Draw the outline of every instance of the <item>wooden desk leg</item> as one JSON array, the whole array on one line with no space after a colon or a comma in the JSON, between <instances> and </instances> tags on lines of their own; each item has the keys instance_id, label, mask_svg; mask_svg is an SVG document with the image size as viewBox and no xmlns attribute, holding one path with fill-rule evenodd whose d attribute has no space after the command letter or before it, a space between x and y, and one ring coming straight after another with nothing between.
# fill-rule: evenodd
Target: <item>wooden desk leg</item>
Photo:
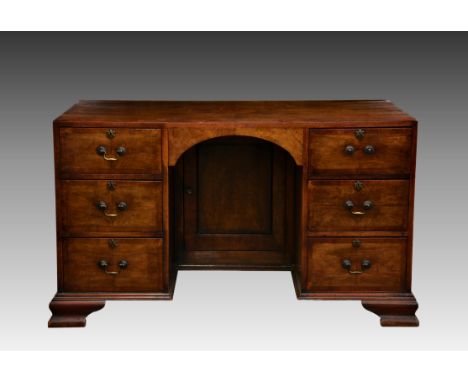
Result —
<instances>
[{"instance_id":1,"label":"wooden desk leg","mask_svg":"<svg viewBox=\"0 0 468 382\"><path fill-rule=\"evenodd\" d=\"M86 317L90 314L101 309L105 306L105 301L101 301L61 300L53 299L49 305L52 315L48 323L48 327L86 327Z\"/></svg>"},{"instance_id":2,"label":"wooden desk leg","mask_svg":"<svg viewBox=\"0 0 468 382\"><path fill-rule=\"evenodd\" d=\"M375 299L363 300L362 304L364 308L380 316L380 320L381 326L419 326L419 321L415 314L415 313L418 308L418 304L413 295L408 296L384 299Z\"/></svg>"}]
</instances>

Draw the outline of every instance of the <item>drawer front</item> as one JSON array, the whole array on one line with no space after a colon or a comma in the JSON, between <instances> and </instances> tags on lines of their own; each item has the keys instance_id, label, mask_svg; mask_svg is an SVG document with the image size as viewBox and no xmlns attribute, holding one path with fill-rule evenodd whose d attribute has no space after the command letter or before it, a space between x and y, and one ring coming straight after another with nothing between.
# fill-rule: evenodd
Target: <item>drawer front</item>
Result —
<instances>
[{"instance_id":1,"label":"drawer front","mask_svg":"<svg viewBox=\"0 0 468 382\"><path fill-rule=\"evenodd\" d=\"M398 292L404 289L406 253L406 240L399 238L384 239L376 238L366 238L350 239L309 239L308 246L308 260L307 289L311 291L387 291Z\"/></svg>"},{"instance_id":2,"label":"drawer front","mask_svg":"<svg viewBox=\"0 0 468 382\"><path fill-rule=\"evenodd\" d=\"M150 181L87 181L70 180L62 182L62 204L63 232L70 235L86 236L96 234L117 235L134 232L142 235L151 236L162 232L162 182Z\"/></svg>"},{"instance_id":3,"label":"drawer front","mask_svg":"<svg viewBox=\"0 0 468 382\"><path fill-rule=\"evenodd\" d=\"M114 129L92 128L60 128L60 169L62 175L83 174L150 174L157 175L162 173L161 138L161 131L157 129L134 129L118 128Z\"/></svg>"},{"instance_id":4,"label":"drawer front","mask_svg":"<svg viewBox=\"0 0 468 382\"><path fill-rule=\"evenodd\" d=\"M376 230L389 231L403 231L407 229L409 181L404 180L389 180L333 181L317 180L308 182L308 231L355 231L359 230L370 231Z\"/></svg>"},{"instance_id":5,"label":"drawer front","mask_svg":"<svg viewBox=\"0 0 468 382\"><path fill-rule=\"evenodd\" d=\"M399 174L409 174L410 170L411 156L412 128L367 128L365 129L318 129L309 131L309 176L325 176L355 174L380 174L384 175Z\"/></svg>"},{"instance_id":6,"label":"drawer front","mask_svg":"<svg viewBox=\"0 0 468 382\"><path fill-rule=\"evenodd\" d=\"M163 290L163 272L162 239L102 239L91 239L78 238L64 240L63 256L64 292L157 292Z\"/></svg>"}]
</instances>

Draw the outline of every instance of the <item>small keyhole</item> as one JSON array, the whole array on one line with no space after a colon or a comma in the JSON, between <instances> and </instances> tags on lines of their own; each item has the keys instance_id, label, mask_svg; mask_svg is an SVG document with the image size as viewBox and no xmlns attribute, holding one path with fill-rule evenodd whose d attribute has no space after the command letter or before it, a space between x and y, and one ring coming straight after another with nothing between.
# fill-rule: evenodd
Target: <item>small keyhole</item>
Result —
<instances>
[{"instance_id":1,"label":"small keyhole","mask_svg":"<svg viewBox=\"0 0 468 382\"><path fill-rule=\"evenodd\" d=\"M352 242L352 246L355 248L360 248L361 246L361 241L357 239L354 239Z\"/></svg>"},{"instance_id":2,"label":"small keyhole","mask_svg":"<svg viewBox=\"0 0 468 382\"><path fill-rule=\"evenodd\" d=\"M113 181L109 181L107 184L107 186L110 191L114 191L116 188L116 183Z\"/></svg>"},{"instance_id":3,"label":"small keyhole","mask_svg":"<svg viewBox=\"0 0 468 382\"><path fill-rule=\"evenodd\" d=\"M354 187L356 191L360 191L362 190L364 186L362 182L358 181L357 181L354 183Z\"/></svg>"},{"instance_id":4,"label":"small keyhole","mask_svg":"<svg viewBox=\"0 0 468 382\"><path fill-rule=\"evenodd\" d=\"M193 191L191 187L186 187L186 192L188 195L192 195L193 193Z\"/></svg>"}]
</instances>

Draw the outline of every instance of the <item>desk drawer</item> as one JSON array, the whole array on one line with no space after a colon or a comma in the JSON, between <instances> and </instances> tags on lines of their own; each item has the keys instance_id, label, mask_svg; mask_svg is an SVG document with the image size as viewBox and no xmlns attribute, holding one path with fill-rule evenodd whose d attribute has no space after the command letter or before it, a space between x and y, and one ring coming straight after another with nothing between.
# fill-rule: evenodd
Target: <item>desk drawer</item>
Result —
<instances>
[{"instance_id":1,"label":"desk drawer","mask_svg":"<svg viewBox=\"0 0 468 382\"><path fill-rule=\"evenodd\" d=\"M308 270L306 288L311 291L391 291L395 292L402 291L404 287L407 240L399 238L384 239L378 238L340 239L309 239L308 246Z\"/></svg>"},{"instance_id":2,"label":"desk drawer","mask_svg":"<svg viewBox=\"0 0 468 382\"><path fill-rule=\"evenodd\" d=\"M85 175L114 174L149 174L158 175L162 174L161 133L160 129L138 129L118 128L114 129L100 128L60 128L60 171L62 175L68 176L81 174Z\"/></svg>"},{"instance_id":3,"label":"desk drawer","mask_svg":"<svg viewBox=\"0 0 468 382\"><path fill-rule=\"evenodd\" d=\"M79 238L64 240L63 256L64 292L156 292L163 290L163 260L162 239L123 239L119 238L113 239L88 239Z\"/></svg>"},{"instance_id":4,"label":"desk drawer","mask_svg":"<svg viewBox=\"0 0 468 382\"><path fill-rule=\"evenodd\" d=\"M371 180L353 181L349 180L337 181L316 180L308 182L308 231L356 231L360 230L369 231L377 230L394 231L404 231L407 227L409 196L409 182L405 180Z\"/></svg>"},{"instance_id":5,"label":"desk drawer","mask_svg":"<svg viewBox=\"0 0 468 382\"><path fill-rule=\"evenodd\" d=\"M327 176L353 174L368 174L395 175L409 174L410 170L411 156L412 128L366 128L364 129L318 129L309 131L309 176Z\"/></svg>"},{"instance_id":6,"label":"desk drawer","mask_svg":"<svg viewBox=\"0 0 468 382\"><path fill-rule=\"evenodd\" d=\"M162 182L152 181L104 181L96 180L86 181L71 180L62 182L62 213L63 231L66 235L81 236L101 236L110 235L117 236L129 233L133 233L140 236L153 236L162 233Z\"/></svg>"}]
</instances>

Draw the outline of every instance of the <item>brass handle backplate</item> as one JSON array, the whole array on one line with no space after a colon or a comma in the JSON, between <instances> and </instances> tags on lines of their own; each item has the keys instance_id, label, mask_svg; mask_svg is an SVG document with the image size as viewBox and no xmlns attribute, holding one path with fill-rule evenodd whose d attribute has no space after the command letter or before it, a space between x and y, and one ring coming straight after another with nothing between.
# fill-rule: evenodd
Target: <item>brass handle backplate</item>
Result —
<instances>
[{"instance_id":1,"label":"brass handle backplate","mask_svg":"<svg viewBox=\"0 0 468 382\"><path fill-rule=\"evenodd\" d=\"M365 215L368 211L372 209L374 205L372 201L368 200L363 203L363 209L361 210L357 210L356 211L354 203L350 200L346 200L348 201L345 201L344 205L352 215Z\"/></svg>"},{"instance_id":2,"label":"brass handle backplate","mask_svg":"<svg viewBox=\"0 0 468 382\"><path fill-rule=\"evenodd\" d=\"M372 264L370 260L366 259L362 260L360 266L361 264L361 270L352 270L352 264L351 260L347 259L343 259L345 260L342 260L342 267L347 270L349 274L356 274L356 275L364 273L367 270L371 268Z\"/></svg>"},{"instance_id":3,"label":"brass handle backplate","mask_svg":"<svg viewBox=\"0 0 468 382\"><path fill-rule=\"evenodd\" d=\"M118 217L118 212L112 213L108 211L108 206L106 202L101 200L102 201L97 202L96 206L99 210L103 212L105 216L110 217ZM124 211L128 209L128 206L126 202L122 201L116 204L116 207L117 211Z\"/></svg>"},{"instance_id":4,"label":"brass handle backplate","mask_svg":"<svg viewBox=\"0 0 468 382\"><path fill-rule=\"evenodd\" d=\"M125 260L120 260L118 264L119 270L120 271L108 271L109 263L105 260L99 260L97 264L99 268L109 275L118 275L120 272L128 267L128 262Z\"/></svg>"},{"instance_id":5,"label":"brass handle backplate","mask_svg":"<svg viewBox=\"0 0 468 382\"><path fill-rule=\"evenodd\" d=\"M122 156L126 154L126 148L122 146L119 147L115 150L118 155L119 156L109 156L107 152L107 148L105 146L101 145L96 148L96 153L100 156L101 156L107 161L116 161Z\"/></svg>"},{"instance_id":6,"label":"brass handle backplate","mask_svg":"<svg viewBox=\"0 0 468 382\"><path fill-rule=\"evenodd\" d=\"M372 145L366 145L363 149L362 147L363 152L368 155L371 155L375 153L375 147ZM350 144L345 146L344 150L347 155L351 155L355 153L357 148Z\"/></svg>"}]
</instances>

